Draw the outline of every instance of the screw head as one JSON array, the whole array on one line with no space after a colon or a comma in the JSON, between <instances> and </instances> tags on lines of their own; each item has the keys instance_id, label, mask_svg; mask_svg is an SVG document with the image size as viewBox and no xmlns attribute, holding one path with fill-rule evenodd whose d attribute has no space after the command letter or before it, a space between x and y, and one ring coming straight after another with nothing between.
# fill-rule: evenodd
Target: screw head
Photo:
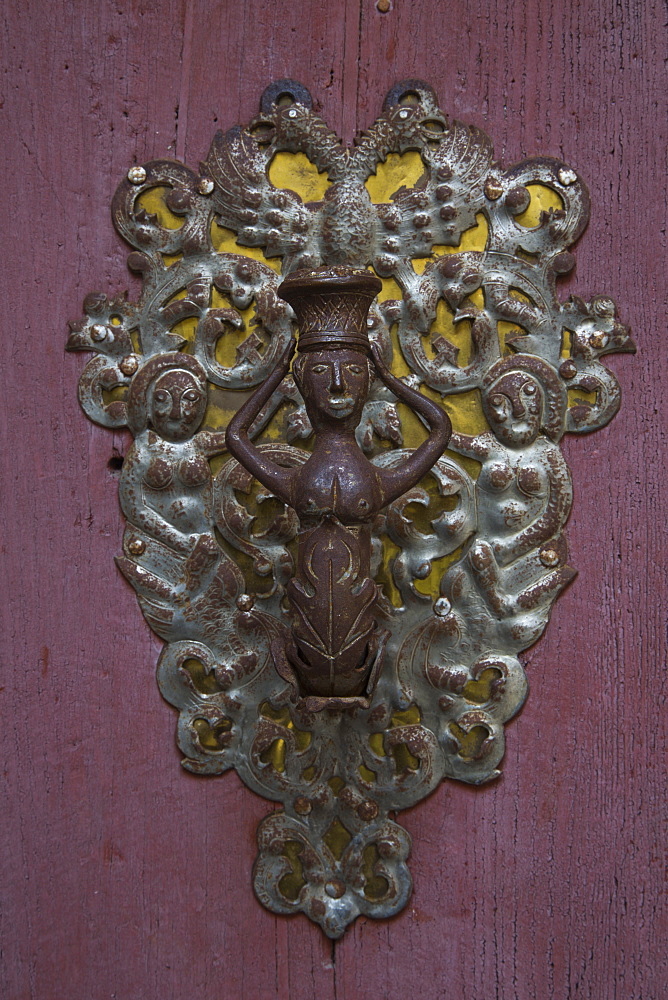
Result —
<instances>
[{"instance_id":1,"label":"screw head","mask_svg":"<svg viewBox=\"0 0 668 1000\"><path fill-rule=\"evenodd\" d=\"M135 355L131 354L122 359L119 365L119 367L122 373L127 376L131 376L135 374L138 369L139 365L138 359Z\"/></svg>"},{"instance_id":2,"label":"screw head","mask_svg":"<svg viewBox=\"0 0 668 1000\"><path fill-rule=\"evenodd\" d=\"M146 180L147 175L145 169L140 166L134 166L128 170L127 178L130 183L137 185L143 184Z\"/></svg>"},{"instance_id":3,"label":"screw head","mask_svg":"<svg viewBox=\"0 0 668 1000\"><path fill-rule=\"evenodd\" d=\"M576 182L577 176L575 172L571 169L567 169L561 168L558 172L558 178L561 183L565 186L569 186Z\"/></svg>"},{"instance_id":4,"label":"screw head","mask_svg":"<svg viewBox=\"0 0 668 1000\"><path fill-rule=\"evenodd\" d=\"M203 177L199 179L197 187L200 194L205 195L210 195L213 191L215 186L213 180L207 177Z\"/></svg>"},{"instance_id":5,"label":"screw head","mask_svg":"<svg viewBox=\"0 0 668 1000\"><path fill-rule=\"evenodd\" d=\"M95 324L91 329L91 339L95 342L101 342L105 340L107 336L108 331L106 326L99 324Z\"/></svg>"},{"instance_id":6,"label":"screw head","mask_svg":"<svg viewBox=\"0 0 668 1000\"><path fill-rule=\"evenodd\" d=\"M142 540L137 538L133 538L128 544L127 548L129 552L133 555L139 555L143 554L146 548L146 543Z\"/></svg>"}]
</instances>

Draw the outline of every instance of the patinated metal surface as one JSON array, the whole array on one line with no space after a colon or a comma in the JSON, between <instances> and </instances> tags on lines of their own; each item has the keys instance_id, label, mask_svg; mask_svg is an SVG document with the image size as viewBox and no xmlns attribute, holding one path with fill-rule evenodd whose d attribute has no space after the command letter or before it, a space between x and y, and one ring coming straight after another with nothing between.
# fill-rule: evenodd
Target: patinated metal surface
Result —
<instances>
[{"instance_id":1,"label":"patinated metal surface","mask_svg":"<svg viewBox=\"0 0 668 1000\"><path fill-rule=\"evenodd\" d=\"M115 195L112 214L118 231L135 249L128 264L144 278L138 303L89 295L83 322L73 325L67 348L95 352L80 380L80 401L89 418L106 427L130 427L135 440L123 464L119 497L128 525L118 566L135 589L147 622L166 643L157 668L162 695L179 710L178 739L189 771L215 775L233 767L253 790L284 805L261 825L254 888L264 904L278 913L304 912L334 938L360 913L383 918L399 911L410 895L409 837L389 815L416 803L447 776L478 785L495 777L504 749L503 725L522 705L527 683L517 655L540 637L555 599L573 576L563 531L572 501L570 475L558 444L565 433L588 433L606 424L619 408L619 387L601 357L634 347L609 298L558 300L555 281L575 264L569 249L587 224L588 196L581 178L563 162L539 157L502 170L484 133L444 117L429 86L408 80L391 90L381 117L348 151L312 111L310 95L292 81L279 81L263 95L260 115L248 126L217 135L199 175L176 161L156 161L131 169ZM300 297L294 298L295 273L325 267L344 277L367 267L399 284L402 298L371 304L367 322L370 369L359 318L316 323L316 335L288 374ZM331 181L322 202L304 204L294 191L274 188L267 175L278 151L303 152ZM389 154L417 150L425 167L422 179L384 204L373 204L364 183ZM439 398L473 390L479 392L488 429L474 436L453 432L446 458L447 420L418 390L421 386ZM308 638L329 607L349 608L356 597L363 620L354 655L341 660L351 622L308 660ZM344 596L322 595L313 549L327 550L357 566L355 584ZM350 490L337 493L332 463L312 461L352 398L341 468L352 470ZM471 357L459 365L457 347L444 336L428 342L440 301L471 326ZM233 420L226 450L225 431L204 425L211 393L256 389ZM240 253L216 252L211 235L213 222L236 232L238 244L282 259L283 274ZM533 230L517 224L535 183L553 189L564 208L544 214ZM415 452L404 448L398 402L406 403L431 425L429 441ZM171 230L143 210L139 198L155 186L167 189L166 204L184 224ZM218 348L227 334L244 327L241 312L252 305L255 319L231 366L222 365ZM456 247L481 213L489 226L486 250L443 254L439 248ZM383 543L392 543L389 570L402 604L393 606L376 585ZM279 500L279 513L259 531L254 518L270 494L254 491L253 475ZM389 372L392 326L411 375L399 382ZM252 443L288 406L287 440ZM449 556L434 602L415 585ZM186 343L178 328L184 319L196 321L194 337ZM454 460L457 454L475 460L476 478ZM415 504L427 507L427 530L416 525ZM513 338L501 338L499 323L520 328ZM214 477L209 460L218 454L226 459ZM312 454L290 442L315 440ZM354 684L336 678L347 675L363 666ZM310 331L302 309L302 338Z\"/></svg>"}]
</instances>

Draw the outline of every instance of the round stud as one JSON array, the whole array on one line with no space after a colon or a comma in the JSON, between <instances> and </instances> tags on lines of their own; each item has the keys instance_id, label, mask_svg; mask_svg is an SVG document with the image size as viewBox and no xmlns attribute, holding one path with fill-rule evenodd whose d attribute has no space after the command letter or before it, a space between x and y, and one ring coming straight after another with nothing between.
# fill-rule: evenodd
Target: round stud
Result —
<instances>
[{"instance_id":1,"label":"round stud","mask_svg":"<svg viewBox=\"0 0 668 1000\"><path fill-rule=\"evenodd\" d=\"M287 112L287 116L293 119L297 117L297 113L298 114L296 109L291 109Z\"/></svg>"},{"instance_id":2,"label":"round stud","mask_svg":"<svg viewBox=\"0 0 668 1000\"><path fill-rule=\"evenodd\" d=\"M294 810L300 815L306 815L310 813L312 808L312 805L309 799L303 796L299 796L294 801Z\"/></svg>"},{"instance_id":3,"label":"round stud","mask_svg":"<svg viewBox=\"0 0 668 1000\"><path fill-rule=\"evenodd\" d=\"M103 325L99 324L95 324L91 329L91 339L95 342L101 342L105 340L107 336L107 327Z\"/></svg>"},{"instance_id":4,"label":"round stud","mask_svg":"<svg viewBox=\"0 0 668 1000\"><path fill-rule=\"evenodd\" d=\"M131 354L122 359L119 365L119 367L122 373L127 376L131 376L135 374L139 366L139 362L136 356Z\"/></svg>"},{"instance_id":5,"label":"round stud","mask_svg":"<svg viewBox=\"0 0 668 1000\"><path fill-rule=\"evenodd\" d=\"M404 109L399 112L399 118L403 119L407 119L408 118L410 113L408 110Z\"/></svg>"},{"instance_id":6,"label":"round stud","mask_svg":"<svg viewBox=\"0 0 668 1000\"><path fill-rule=\"evenodd\" d=\"M133 555L139 555L143 554L146 548L146 543L142 540L137 538L133 538L128 544L127 548L129 552Z\"/></svg>"},{"instance_id":7,"label":"round stud","mask_svg":"<svg viewBox=\"0 0 668 1000\"><path fill-rule=\"evenodd\" d=\"M505 197L505 204L510 212L514 215L521 214L529 205L531 197L530 193L524 186L518 185L509 190Z\"/></svg>"},{"instance_id":8,"label":"round stud","mask_svg":"<svg viewBox=\"0 0 668 1000\"><path fill-rule=\"evenodd\" d=\"M592 347L596 349L601 349L605 347L608 341L608 337L605 333L601 332L597 332L592 334L589 338L589 342Z\"/></svg>"},{"instance_id":9,"label":"round stud","mask_svg":"<svg viewBox=\"0 0 668 1000\"><path fill-rule=\"evenodd\" d=\"M503 193L503 187L500 182L496 178L489 176L485 183L484 190L485 196L490 200L494 201L501 197Z\"/></svg>"},{"instance_id":10,"label":"round stud","mask_svg":"<svg viewBox=\"0 0 668 1000\"><path fill-rule=\"evenodd\" d=\"M365 822L369 822L377 817L379 810L377 804L370 800L365 800L357 806L357 815Z\"/></svg>"},{"instance_id":11,"label":"round stud","mask_svg":"<svg viewBox=\"0 0 668 1000\"><path fill-rule=\"evenodd\" d=\"M434 611L437 616L444 617L450 613L451 609L451 605L447 598L441 597L435 601L433 608Z\"/></svg>"},{"instance_id":12,"label":"round stud","mask_svg":"<svg viewBox=\"0 0 668 1000\"><path fill-rule=\"evenodd\" d=\"M575 256L566 250L556 255L552 262L552 267L556 274L567 274L575 265Z\"/></svg>"},{"instance_id":13,"label":"round stud","mask_svg":"<svg viewBox=\"0 0 668 1000\"><path fill-rule=\"evenodd\" d=\"M577 369L575 363L569 359L562 363L559 369L562 378L567 379L572 379L577 373Z\"/></svg>"},{"instance_id":14,"label":"round stud","mask_svg":"<svg viewBox=\"0 0 668 1000\"><path fill-rule=\"evenodd\" d=\"M326 893L332 898L337 899L341 898L345 893L346 889L344 884L341 880L333 879L326 883L325 888Z\"/></svg>"},{"instance_id":15,"label":"round stud","mask_svg":"<svg viewBox=\"0 0 668 1000\"><path fill-rule=\"evenodd\" d=\"M571 169L567 169L561 168L558 172L558 178L561 183L565 186L569 186L576 182L577 176L575 172Z\"/></svg>"},{"instance_id":16,"label":"round stud","mask_svg":"<svg viewBox=\"0 0 668 1000\"><path fill-rule=\"evenodd\" d=\"M559 555L553 548L545 548L540 554L540 560L543 565L547 567L555 567L560 561Z\"/></svg>"},{"instance_id":17,"label":"round stud","mask_svg":"<svg viewBox=\"0 0 668 1000\"><path fill-rule=\"evenodd\" d=\"M203 195L209 195L213 192L214 188L214 181L207 177L203 177L199 179L197 187L200 194Z\"/></svg>"},{"instance_id":18,"label":"round stud","mask_svg":"<svg viewBox=\"0 0 668 1000\"><path fill-rule=\"evenodd\" d=\"M238 609L243 612L250 612L255 604L255 597L248 594L242 594L237 599L236 604Z\"/></svg>"},{"instance_id":19,"label":"round stud","mask_svg":"<svg viewBox=\"0 0 668 1000\"><path fill-rule=\"evenodd\" d=\"M128 170L127 178L129 182L135 185L142 185L146 180L147 175L145 169L140 166L134 166Z\"/></svg>"}]
</instances>

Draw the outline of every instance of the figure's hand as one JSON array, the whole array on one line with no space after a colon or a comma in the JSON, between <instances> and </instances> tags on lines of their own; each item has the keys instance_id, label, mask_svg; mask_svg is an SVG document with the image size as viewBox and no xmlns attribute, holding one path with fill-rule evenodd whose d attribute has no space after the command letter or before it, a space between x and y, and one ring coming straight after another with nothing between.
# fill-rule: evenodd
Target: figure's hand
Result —
<instances>
[{"instance_id":1,"label":"figure's hand","mask_svg":"<svg viewBox=\"0 0 668 1000\"><path fill-rule=\"evenodd\" d=\"M286 349L283 353L278 363L277 368L282 370L284 374L289 370L290 364L295 353L296 349L296 339L293 337L290 341Z\"/></svg>"},{"instance_id":2,"label":"figure's hand","mask_svg":"<svg viewBox=\"0 0 668 1000\"><path fill-rule=\"evenodd\" d=\"M371 343L370 345L373 364L378 375L385 384L389 384L394 381L394 376L392 375L383 358L379 347L377 343Z\"/></svg>"}]
</instances>

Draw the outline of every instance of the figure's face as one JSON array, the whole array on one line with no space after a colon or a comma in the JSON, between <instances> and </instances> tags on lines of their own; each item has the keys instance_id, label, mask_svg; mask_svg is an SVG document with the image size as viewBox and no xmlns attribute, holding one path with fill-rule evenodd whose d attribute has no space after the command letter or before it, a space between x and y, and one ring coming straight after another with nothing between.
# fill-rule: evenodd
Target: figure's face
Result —
<instances>
[{"instance_id":1,"label":"figure's face","mask_svg":"<svg viewBox=\"0 0 668 1000\"><path fill-rule=\"evenodd\" d=\"M536 381L521 373L514 372L505 375L492 385L483 398L483 406L485 414L493 432L498 440L510 447L522 447L534 441L540 432L542 405L542 393Z\"/></svg>"},{"instance_id":2,"label":"figure's face","mask_svg":"<svg viewBox=\"0 0 668 1000\"><path fill-rule=\"evenodd\" d=\"M186 440L193 436L202 422L207 402L204 388L196 377L188 371L174 370L164 373L154 384L149 408L151 424L156 433L168 441L177 442Z\"/></svg>"},{"instance_id":3,"label":"figure's face","mask_svg":"<svg viewBox=\"0 0 668 1000\"><path fill-rule=\"evenodd\" d=\"M301 392L305 400L307 411L314 426L324 420L328 423L334 421L355 427L360 422L362 410L369 391L369 367L366 357L357 351L340 349L309 352L300 358L295 374Z\"/></svg>"}]
</instances>

